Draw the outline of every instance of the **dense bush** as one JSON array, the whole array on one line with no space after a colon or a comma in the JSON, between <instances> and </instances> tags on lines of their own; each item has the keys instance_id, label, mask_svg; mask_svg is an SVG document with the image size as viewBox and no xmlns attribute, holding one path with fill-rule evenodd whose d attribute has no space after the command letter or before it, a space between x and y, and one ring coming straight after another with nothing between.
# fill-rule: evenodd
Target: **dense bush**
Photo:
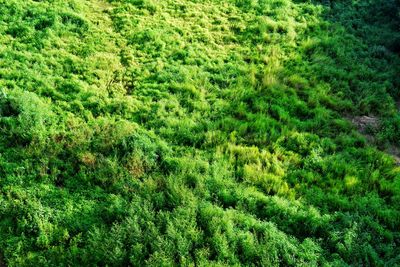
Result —
<instances>
[{"instance_id":1,"label":"dense bush","mask_svg":"<svg viewBox=\"0 0 400 267\"><path fill-rule=\"evenodd\" d=\"M399 149L400 123L398 106L400 80L399 37L399 4L395 1L382 1L200 0L175 1L133 0L44 0L40 1L0 0L0 265L15 266L226 266L400 266L400 169L392 155L378 149ZM363 136L350 121L353 116L367 115L380 118L379 126Z\"/></svg>"}]
</instances>

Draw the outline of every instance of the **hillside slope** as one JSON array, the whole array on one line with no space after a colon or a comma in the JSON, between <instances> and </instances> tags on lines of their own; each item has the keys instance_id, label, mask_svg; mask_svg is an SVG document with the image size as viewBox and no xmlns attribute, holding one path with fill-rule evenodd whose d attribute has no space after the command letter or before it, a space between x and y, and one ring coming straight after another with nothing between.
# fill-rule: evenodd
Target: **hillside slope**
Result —
<instances>
[{"instance_id":1,"label":"hillside slope","mask_svg":"<svg viewBox=\"0 0 400 267\"><path fill-rule=\"evenodd\" d=\"M400 115L395 103L400 99L400 34L399 3L395 1L193 0L0 0L0 261L10 266L352 266L400 266L400 168L388 150L398 149L400 144ZM358 116L376 117L377 125L367 125L361 134L351 120Z\"/></svg>"}]
</instances>

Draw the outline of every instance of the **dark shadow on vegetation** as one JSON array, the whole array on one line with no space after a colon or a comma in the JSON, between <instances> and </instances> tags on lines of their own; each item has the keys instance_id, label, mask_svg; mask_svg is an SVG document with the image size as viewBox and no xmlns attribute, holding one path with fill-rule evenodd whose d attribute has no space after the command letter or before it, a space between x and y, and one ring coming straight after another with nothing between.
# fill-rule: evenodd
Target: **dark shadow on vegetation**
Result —
<instances>
[{"instance_id":1,"label":"dark shadow on vegetation","mask_svg":"<svg viewBox=\"0 0 400 267\"><path fill-rule=\"evenodd\" d=\"M397 44L399 39L399 5L392 1L385 2L377 1L366 3L362 1L353 4L349 1L330 2L325 1L308 12L318 12L322 9L321 18L325 19L311 26L295 39L299 41L293 45L303 54L285 58L284 54L294 47L283 47L283 51L255 49L244 54L243 64L250 64L254 67L247 78L237 77L238 83L230 87L229 107L221 112L221 119L215 118L215 130L234 134L231 147L226 150L232 155L235 175L242 182L249 182L267 194L290 195L292 188L302 199L303 205L317 207L321 213L332 217L319 225L286 213L282 214L282 210L272 208L263 216L263 210L272 203L257 204L253 209L245 205L246 211L261 219L275 222L279 230L301 239L313 237L325 239L324 249L333 254L340 254L347 263L354 264L380 265L383 256L391 265L399 261L396 250L391 251L390 247L399 245L395 235L388 234L400 226L395 219L379 215L382 208L389 212L398 200L397 172L388 172L395 166L390 156L375 151L365 138L355 132L353 126L343 118L351 114L375 114L381 117L381 127L374 133L378 138L378 145L387 142L398 145L396 136L400 136L400 117L394 101L399 97L399 61ZM246 12L256 12L260 15L252 26L244 27L233 26L236 42L252 45L264 43L273 47L276 35L282 35L278 42L283 43L291 28L287 24L265 20L262 15L270 16L267 2L260 1L257 9L251 5L251 1L240 1L239 7ZM302 160L291 162L281 181L265 166L268 162L257 165L256 161L261 160L257 154L260 149L289 156L288 152L301 156ZM224 194L220 200L225 207L242 208L245 201L231 191L228 199ZM387 244L369 244L370 238L384 239ZM366 169L362 166L367 163L374 165ZM370 212L376 215L376 220L370 217ZM227 75L220 80L231 80ZM358 215L348 214L356 210ZM334 216L330 213L343 211ZM221 140L230 140L228 136Z\"/></svg>"}]
</instances>

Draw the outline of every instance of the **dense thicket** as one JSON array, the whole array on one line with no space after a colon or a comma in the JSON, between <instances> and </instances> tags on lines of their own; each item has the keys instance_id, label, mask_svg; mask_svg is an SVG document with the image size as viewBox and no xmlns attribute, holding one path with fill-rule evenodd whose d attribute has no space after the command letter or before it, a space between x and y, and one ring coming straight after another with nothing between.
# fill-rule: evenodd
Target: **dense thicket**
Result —
<instances>
[{"instance_id":1,"label":"dense thicket","mask_svg":"<svg viewBox=\"0 0 400 267\"><path fill-rule=\"evenodd\" d=\"M196 0L0 0L0 256L0 261L10 266L323 266L400 266L400 170L392 155L382 151L400 146L400 117L398 107L400 79L399 39L399 3L395 1ZM366 115L379 118L379 125L362 134L350 123L352 117Z\"/></svg>"}]
</instances>

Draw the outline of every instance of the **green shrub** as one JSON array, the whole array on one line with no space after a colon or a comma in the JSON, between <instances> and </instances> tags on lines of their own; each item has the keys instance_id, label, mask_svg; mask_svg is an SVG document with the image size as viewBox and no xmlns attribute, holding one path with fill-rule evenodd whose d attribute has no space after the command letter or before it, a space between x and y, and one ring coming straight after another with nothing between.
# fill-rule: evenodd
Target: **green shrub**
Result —
<instances>
[{"instance_id":1,"label":"green shrub","mask_svg":"<svg viewBox=\"0 0 400 267\"><path fill-rule=\"evenodd\" d=\"M400 61L395 42L398 38L398 5L393 1L348 1L231 0L185 1L124 0L42 1L0 0L0 265L4 262L9 266L333 266L399 266L400 171L393 156L378 148L397 153L400 120L395 102L398 96ZM354 117L363 115L379 117L380 127L367 133L359 133L351 121Z\"/></svg>"}]
</instances>

